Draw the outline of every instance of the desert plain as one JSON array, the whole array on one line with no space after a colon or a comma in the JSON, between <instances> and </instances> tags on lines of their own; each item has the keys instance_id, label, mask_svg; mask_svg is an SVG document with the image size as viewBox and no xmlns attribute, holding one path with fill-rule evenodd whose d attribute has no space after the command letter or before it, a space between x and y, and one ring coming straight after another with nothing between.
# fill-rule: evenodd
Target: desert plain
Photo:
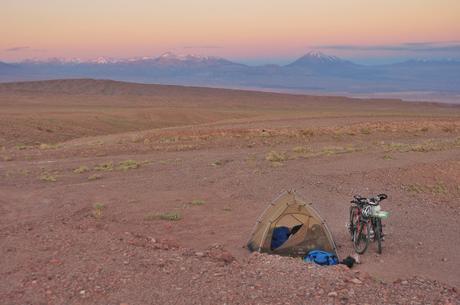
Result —
<instances>
[{"instance_id":1,"label":"desert plain","mask_svg":"<svg viewBox=\"0 0 460 305\"><path fill-rule=\"evenodd\" d=\"M454 105L384 99L357 99L333 96L314 96L205 88L126 83L101 80L80 79L0 84L0 304L375 304L459 304L460 270L460 107ZM303 263L300 259L250 254L245 245L260 214L278 194L293 188L320 212L331 230L341 259L354 252L346 227L350 202L354 194L369 196L384 192L390 196L381 206L391 214L384 224L383 254L377 255L375 243L360 257L361 263L349 270L345 266L319 267Z\"/></svg>"}]
</instances>

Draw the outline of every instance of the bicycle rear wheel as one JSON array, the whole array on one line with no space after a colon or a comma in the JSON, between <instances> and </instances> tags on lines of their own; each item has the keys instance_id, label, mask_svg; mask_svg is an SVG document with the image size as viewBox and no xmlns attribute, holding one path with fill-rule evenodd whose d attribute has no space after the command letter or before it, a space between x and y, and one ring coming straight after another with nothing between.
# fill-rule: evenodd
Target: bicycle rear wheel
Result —
<instances>
[{"instance_id":1,"label":"bicycle rear wheel","mask_svg":"<svg viewBox=\"0 0 460 305\"><path fill-rule=\"evenodd\" d=\"M354 235L353 242L354 248L356 253L361 254L362 254L367 250L369 243L370 237L370 233L369 222L367 221L360 221Z\"/></svg>"}]
</instances>

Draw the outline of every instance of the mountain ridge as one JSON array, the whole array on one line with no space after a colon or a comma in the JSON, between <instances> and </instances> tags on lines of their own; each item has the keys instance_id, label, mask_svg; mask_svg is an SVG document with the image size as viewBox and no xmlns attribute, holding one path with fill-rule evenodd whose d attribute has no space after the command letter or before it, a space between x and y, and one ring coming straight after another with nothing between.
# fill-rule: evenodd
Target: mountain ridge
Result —
<instances>
[{"instance_id":1,"label":"mountain ridge","mask_svg":"<svg viewBox=\"0 0 460 305\"><path fill-rule=\"evenodd\" d=\"M158 62L163 60L182 61L180 62L191 61L197 62L216 61L220 61L247 66L247 65L221 57L204 55L175 53L171 51L162 53L158 56L148 56L136 57L118 58L102 56L85 60L78 58L71 58L55 57L44 59L27 59L17 62L8 62L0 61L0 63L10 65L33 64L45 64L49 63L60 64L112 64L123 63L146 62ZM406 63L417 63L421 64L438 63L460 63L460 60L450 58L442 59L419 59L415 58L388 64L372 65L362 65L346 59L333 55L329 55L319 51L310 51L299 57L286 65L281 65L270 63L258 66L283 66L285 67L303 63L343 64L345 63L357 66L381 66L396 65Z\"/></svg>"},{"instance_id":2,"label":"mountain ridge","mask_svg":"<svg viewBox=\"0 0 460 305\"><path fill-rule=\"evenodd\" d=\"M411 60L393 64L369 66L357 64L351 61L319 52L309 52L290 63L284 66L271 64L256 66L249 66L218 57L166 52L156 57L139 57L120 59L101 57L85 61L77 59L60 59L56 58L45 61L25 61L20 63L0 65L0 82L79 78L109 79L119 81L207 87L250 89L258 88L284 92L288 91L318 93L364 94L410 92L428 92L438 94L449 94L460 100L460 61L452 60Z\"/></svg>"}]
</instances>

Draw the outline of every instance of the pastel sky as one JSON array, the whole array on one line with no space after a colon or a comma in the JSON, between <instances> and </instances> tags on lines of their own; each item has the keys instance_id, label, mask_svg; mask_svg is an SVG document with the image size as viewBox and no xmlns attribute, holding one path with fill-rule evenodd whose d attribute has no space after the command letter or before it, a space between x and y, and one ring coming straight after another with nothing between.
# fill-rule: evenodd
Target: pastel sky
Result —
<instances>
[{"instance_id":1,"label":"pastel sky","mask_svg":"<svg viewBox=\"0 0 460 305\"><path fill-rule=\"evenodd\" d=\"M219 56L239 61L256 63L269 62L280 63L287 62L313 49L320 49L327 53L359 60L412 57L460 58L460 0L452 0L278 0L111 0L0 0L0 61L17 61L27 58L76 57L84 59L102 56L117 57L154 56L167 51Z\"/></svg>"}]
</instances>

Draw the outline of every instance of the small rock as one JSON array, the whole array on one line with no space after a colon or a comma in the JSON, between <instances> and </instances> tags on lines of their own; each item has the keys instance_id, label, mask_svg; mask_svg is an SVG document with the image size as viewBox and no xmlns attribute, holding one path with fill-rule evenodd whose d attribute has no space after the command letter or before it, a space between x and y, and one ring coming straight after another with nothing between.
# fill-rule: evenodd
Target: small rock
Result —
<instances>
[{"instance_id":1,"label":"small rock","mask_svg":"<svg viewBox=\"0 0 460 305\"><path fill-rule=\"evenodd\" d=\"M195 252L195 255L199 257L203 257L204 255L204 253L202 252Z\"/></svg>"},{"instance_id":2,"label":"small rock","mask_svg":"<svg viewBox=\"0 0 460 305\"><path fill-rule=\"evenodd\" d=\"M360 264L361 263L359 254L355 254L351 256L355 259L356 264Z\"/></svg>"},{"instance_id":3,"label":"small rock","mask_svg":"<svg viewBox=\"0 0 460 305\"><path fill-rule=\"evenodd\" d=\"M401 282L402 285L407 285L408 283L408 281L406 280L402 281Z\"/></svg>"},{"instance_id":4,"label":"small rock","mask_svg":"<svg viewBox=\"0 0 460 305\"><path fill-rule=\"evenodd\" d=\"M338 293L337 295L337 292L333 291L334 292L329 292L327 296L330 297L337 297Z\"/></svg>"},{"instance_id":5,"label":"small rock","mask_svg":"<svg viewBox=\"0 0 460 305\"><path fill-rule=\"evenodd\" d=\"M57 265L61 263L61 261L59 259L55 258L54 258L49 261L52 265L53 264Z\"/></svg>"},{"instance_id":6,"label":"small rock","mask_svg":"<svg viewBox=\"0 0 460 305\"><path fill-rule=\"evenodd\" d=\"M354 278L349 281L355 284L362 284L362 281L356 278Z\"/></svg>"},{"instance_id":7,"label":"small rock","mask_svg":"<svg viewBox=\"0 0 460 305\"><path fill-rule=\"evenodd\" d=\"M447 258L442 258L442 261L445 262L447 261Z\"/></svg>"},{"instance_id":8,"label":"small rock","mask_svg":"<svg viewBox=\"0 0 460 305\"><path fill-rule=\"evenodd\" d=\"M87 292L85 290L81 290L79 293L82 295L83 295Z\"/></svg>"}]
</instances>

